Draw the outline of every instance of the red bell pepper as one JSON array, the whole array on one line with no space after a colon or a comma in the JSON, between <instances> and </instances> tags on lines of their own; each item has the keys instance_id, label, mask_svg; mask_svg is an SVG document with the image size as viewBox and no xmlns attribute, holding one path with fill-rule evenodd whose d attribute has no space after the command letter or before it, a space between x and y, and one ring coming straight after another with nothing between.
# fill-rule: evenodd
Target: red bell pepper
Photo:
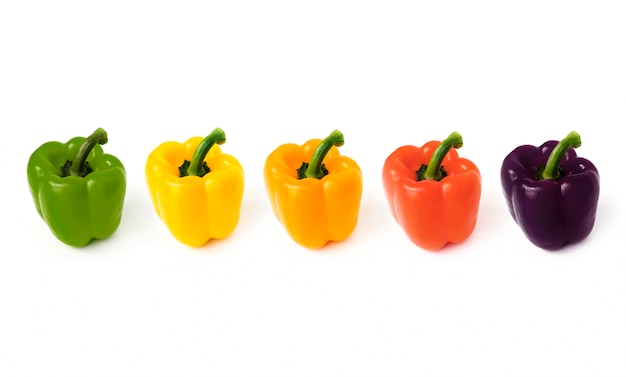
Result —
<instances>
[{"instance_id":1,"label":"red bell pepper","mask_svg":"<svg viewBox=\"0 0 626 377\"><path fill-rule=\"evenodd\" d=\"M481 175L475 164L467 159L459 157L456 149L463 145L461 134L455 132L442 142L432 141L426 143L421 148L410 145L402 146L389 155L384 164L382 177L385 193L392 215L412 242L423 249L434 251L442 248L449 243L459 243L467 239L473 232L476 223L481 193Z\"/></svg>"}]
</instances>

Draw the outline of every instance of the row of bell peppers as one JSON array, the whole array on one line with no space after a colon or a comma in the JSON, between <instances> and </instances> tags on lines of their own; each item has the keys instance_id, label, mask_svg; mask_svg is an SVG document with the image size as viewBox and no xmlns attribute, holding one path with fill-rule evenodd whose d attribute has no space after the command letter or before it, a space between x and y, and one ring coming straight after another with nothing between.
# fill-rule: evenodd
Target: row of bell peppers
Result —
<instances>
[{"instance_id":1,"label":"row of bell peppers","mask_svg":"<svg viewBox=\"0 0 626 377\"><path fill-rule=\"evenodd\" d=\"M403 145L388 155L383 165L382 182L391 214L410 240L419 247L428 250L439 250L451 243L460 243L469 238L475 229L481 196L481 173L470 159L460 157L458 151L463 145L462 136L456 131L441 141L429 141L421 146ZM264 161L264 182L273 213L293 240L304 247L318 250L330 242L342 241L349 237L357 226L362 194L362 171L352 158L340 154L339 149L344 143L344 135L336 129L324 139L312 139L300 145L291 143L278 146ZM533 245L548 250L556 250L585 239L594 227L600 187L598 170L590 160L577 156L574 149L581 146L580 134L572 132L560 141L550 140L539 146L522 145L514 149L503 159L500 180L510 215ZM237 158L222 152L220 145L227 141L224 131L218 128L205 137L194 137L182 143L173 141L163 142L149 154L145 167L146 182L155 212L177 240L189 246L200 247L212 239L224 239L233 232L239 221L244 190L244 171ZM116 231L121 221L126 190L126 172L121 160L104 152L102 146L109 141L106 131L99 128L88 137L75 137L65 143L54 141L44 143L31 154L27 168L28 183L38 213L59 240L71 246L82 247L97 239L106 239Z\"/></svg>"}]
</instances>

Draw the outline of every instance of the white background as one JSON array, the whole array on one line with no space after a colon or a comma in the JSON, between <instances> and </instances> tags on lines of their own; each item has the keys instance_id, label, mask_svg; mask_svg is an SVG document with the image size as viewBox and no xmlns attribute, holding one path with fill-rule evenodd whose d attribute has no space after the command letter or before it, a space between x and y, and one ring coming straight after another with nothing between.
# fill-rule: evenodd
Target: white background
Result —
<instances>
[{"instance_id":1,"label":"white background","mask_svg":"<svg viewBox=\"0 0 626 377\"><path fill-rule=\"evenodd\" d=\"M623 241L626 207L623 201L626 80L626 13L621 1L481 1L263 1L196 2L134 1L4 1L0 7L0 163L2 167L0 281L0 376L626 376L626 254ZM600 171L602 188L595 229L584 242L555 253L533 247L510 218L500 189L499 170L503 157L517 146L561 138L576 129L584 141L577 154L593 161ZM28 190L26 172L27 157L43 142L89 135L97 126L107 129L110 139L104 150L119 157L127 168L128 186L122 223L113 237L81 249L69 248L54 238L36 212ZM483 191L477 227L466 243L430 253L414 246L391 217L381 189L382 162L397 146L444 139L452 130L462 133L466 145L458 152L476 163L483 175ZM349 239L316 252L295 245L272 215L261 176L265 157L280 144L324 137L335 128L343 131L346 141L340 152L355 159L363 169L364 187L359 224ZM222 149L238 158L246 171L246 185L240 221L231 237L194 250L174 241L151 207L143 170L147 154L162 142L204 135L221 126L229 139Z\"/></svg>"}]
</instances>

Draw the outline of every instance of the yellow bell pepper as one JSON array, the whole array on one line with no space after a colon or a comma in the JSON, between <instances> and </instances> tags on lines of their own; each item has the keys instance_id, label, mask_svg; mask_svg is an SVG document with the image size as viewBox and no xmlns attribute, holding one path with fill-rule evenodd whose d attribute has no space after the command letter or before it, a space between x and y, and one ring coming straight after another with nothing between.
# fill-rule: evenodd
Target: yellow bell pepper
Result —
<instances>
[{"instance_id":1,"label":"yellow bell pepper","mask_svg":"<svg viewBox=\"0 0 626 377\"><path fill-rule=\"evenodd\" d=\"M244 189L244 174L242 166L233 156L222 153L220 147L226 140L223 130L217 128L205 138L193 137L183 143L171 141L163 143L151 152L147 160L145 170L147 183L154 208L173 236L182 243L194 247L204 246L210 239L223 239L230 235L238 224Z\"/></svg>"},{"instance_id":2,"label":"yellow bell pepper","mask_svg":"<svg viewBox=\"0 0 626 377\"><path fill-rule=\"evenodd\" d=\"M273 212L292 239L302 246L313 249L321 248L331 241L341 241L350 236L357 224L362 193L362 173L356 162L349 157L341 156L338 149L344 143L343 134L335 129L325 140L313 139L302 145L290 144L281 145L267 157L264 168L264 177L267 191Z\"/></svg>"}]
</instances>

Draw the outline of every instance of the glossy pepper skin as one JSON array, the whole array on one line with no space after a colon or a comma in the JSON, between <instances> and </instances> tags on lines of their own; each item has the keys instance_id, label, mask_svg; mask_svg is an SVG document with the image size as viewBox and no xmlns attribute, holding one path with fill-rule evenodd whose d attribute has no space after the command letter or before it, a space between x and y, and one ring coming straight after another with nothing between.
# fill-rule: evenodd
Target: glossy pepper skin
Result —
<instances>
[{"instance_id":1,"label":"glossy pepper skin","mask_svg":"<svg viewBox=\"0 0 626 377\"><path fill-rule=\"evenodd\" d=\"M557 250L568 244L579 242L590 234L594 226L600 189L599 173L593 163L584 158L578 157L574 149L581 145L581 138L576 132L572 132L559 142L554 140L548 141L538 147L530 145L523 145L516 148L505 157L501 169L501 182L504 195L510 213L525 235L534 245L547 250Z\"/></svg>"},{"instance_id":2,"label":"glossy pepper skin","mask_svg":"<svg viewBox=\"0 0 626 377\"><path fill-rule=\"evenodd\" d=\"M223 129L217 128L206 137L193 137L182 143L172 141L164 142L152 151L147 159L145 171L147 184L154 209L174 237L180 242L192 247L199 247L205 245L212 239L222 239L228 237L235 229L239 221L244 189L244 171L238 160L231 155L222 153L219 144L225 143L226 139Z\"/></svg>"},{"instance_id":3,"label":"glossy pepper skin","mask_svg":"<svg viewBox=\"0 0 626 377\"><path fill-rule=\"evenodd\" d=\"M385 194L393 217L414 244L426 250L435 251L441 249L448 243L459 243L465 240L473 233L477 219L481 194L481 175L476 165L468 159L460 158L455 148L460 148L463 144L461 135L455 132L442 142L436 141L427 142L421 147L409 145L400 147L388 156L383 166L382 178Z\"/></svg>"},{"instance_id":4,"label":"glossy pepper skin","mask_svg":"<svg viewBox=\"0 0 626 377\"><path fill-rule=\"evenodd\" d=\"M362 172L357 163L349 157L340 155L338 148L344 143L343 134L335 129L325 140L312 139L301 145L293 144L285 144L278 147L267 157L264 168L264 178L269 199L273 212L293 240L302 246L312 249L319 249L331 241L343 241L351 235L356 226L359 214L362 191Z\"/></svg>"},{"instance_id":5,"label":"glossy pepper skin","mask_svg":"<svg viewBox=\"0 0 626 377\"><path fill-rule=\"evenodd\" d=\"M114 156L103 152L101 145L108 143L108 137L105 129L99 128L89 137L74 137L66 143L51 141L43 144L32 153L28 161L27 174L29 186L37 211L55 236L65 244L75 247L83 247L95 239L106 239L116 231L121 221L126 189L126 171L120 160Z\"/></svg>"}]
</instances>

